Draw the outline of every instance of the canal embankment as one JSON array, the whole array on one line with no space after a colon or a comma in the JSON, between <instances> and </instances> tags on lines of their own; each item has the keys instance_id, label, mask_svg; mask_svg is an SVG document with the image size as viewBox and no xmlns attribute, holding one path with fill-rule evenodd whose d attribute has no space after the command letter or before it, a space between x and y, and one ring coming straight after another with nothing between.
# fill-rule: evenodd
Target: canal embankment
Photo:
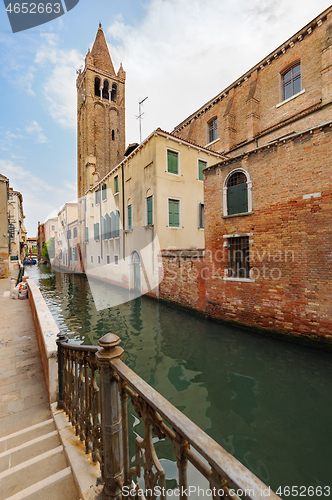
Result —
<instances>
[{"instance_id":1,"label":"canal embankment","mask_svg":"<svg viewBox=\"0 0 332 500\"><path fill-rule=\"evenodd\" d=\"M19 499L40 500L46 497L68 500L96 498L99 490L96 484L101 472L85 455L84 447L75 436L75 431L62 412L56 409L56 403L50 404L49 389L51 387L51 397L56 399L57 365L50 340L58 329L37 286L32 280L28 280L29 286L30 300L12 300L10 291L12 282L11 277L0 280L0 315L1 319L0 340L0 493L1 499ZM44 373L55 378L46 382ZM12 272L12 278L17 278L17 269Z\"/></svg>"}]
</instances>

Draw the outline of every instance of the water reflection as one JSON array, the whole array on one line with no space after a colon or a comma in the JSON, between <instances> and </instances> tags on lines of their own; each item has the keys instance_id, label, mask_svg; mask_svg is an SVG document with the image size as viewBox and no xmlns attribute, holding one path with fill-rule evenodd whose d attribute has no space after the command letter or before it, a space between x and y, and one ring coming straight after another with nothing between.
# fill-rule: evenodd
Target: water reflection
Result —
<instances>
[{"instance_id":1,"label":"water reflection","mask_svg":"<svg viewBox=\"0 0 332 500\"><path fill-rule=\"evenodd\" d=\"M96 344L101 336L110 331L120 335L125 353L124 361L158 391L273 489L287 485L331 485L331 455L332 432L330 422L332 403L331 354L261 336L233 327L212 322L143 297L107 310L96 311L87 280L81 276L52 273L45 267L32 269L33 278L37 281L60 328L76 341L85 344ZM160 441L156 446L166 468L169 480L174 481L174 455L167 441ZM133 410L129 421L139 435L143 434L143 425L135 420ZM100 293L107 294L109 285L101 285ZM133 440L130 446L133 457Z\"/></svg>"}]
</instances>

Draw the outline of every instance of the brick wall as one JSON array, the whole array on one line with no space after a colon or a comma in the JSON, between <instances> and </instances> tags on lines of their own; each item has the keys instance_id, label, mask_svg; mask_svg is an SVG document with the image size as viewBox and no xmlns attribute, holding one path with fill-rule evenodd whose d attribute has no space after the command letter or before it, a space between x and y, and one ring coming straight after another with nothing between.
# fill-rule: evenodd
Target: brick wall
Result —
<instances>
[{"instance_id":1,"label":"brick wall","mask_svg":"<svg viewBox=\"0 0 332 500\"><path fill-rule=\"evenodd\" d=\"M206 281L206 313L213 317L271 330L287 335L298 336L332 342L332 185L332 170L331 149L332 129L330 124L259 149L255 151L224 162L209 169L205 175L206 250L209 275ZM223 217L223 189L226 177L232 171L238 168L246 169L252 182L253 214ZM224 279L227 266L227 236L231 235L249 235L250 265L250 281L232 281Z\"/></svg>"}]
</instances>

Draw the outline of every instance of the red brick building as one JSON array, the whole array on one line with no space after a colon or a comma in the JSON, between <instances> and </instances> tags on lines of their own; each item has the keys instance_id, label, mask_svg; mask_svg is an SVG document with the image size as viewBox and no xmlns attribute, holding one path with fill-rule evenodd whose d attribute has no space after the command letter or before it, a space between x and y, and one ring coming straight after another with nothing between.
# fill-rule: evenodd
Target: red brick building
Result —
<instances>
[{"instance_id":1,"label":"red brick building","mask_svg":"<svg viewBox=\"0 0 332 500\"><path fill-rule=\"evenodd\" d=\"M161 298L178 297L179 302L202 311L212 317L273 331L284 336L297 336L307 341L316 340L332 344L332 163L332 7L330 7L249 71L176 127L173 133L223 154L230 158L204 170L205 236L205 258L183 259L177 256L168 257L169 261L160 293ZM171 266L184 272L174 280L170 280Z\"/></svg>"}]
</instances>

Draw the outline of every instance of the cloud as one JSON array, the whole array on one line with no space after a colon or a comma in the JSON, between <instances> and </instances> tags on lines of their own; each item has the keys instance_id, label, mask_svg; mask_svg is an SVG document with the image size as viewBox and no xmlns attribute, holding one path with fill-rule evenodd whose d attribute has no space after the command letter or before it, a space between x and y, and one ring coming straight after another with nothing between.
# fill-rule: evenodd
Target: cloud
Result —
<instances>
[{"instance_id":1,"label":"cloud","mask_svg":"<svg viewBox=\"0 0 332 500\"><path fill-rule=\"evenodd\" d=\"M76 50L65 50L61 49L57 46L59 39L54 33L41 34L45 42L38 50L35 59L36 65L47 69L47 75L44 88L44 97L47 103L49 112L53 119L64 128L75 129L76 125L76 69L82 64L83 58Z\"/></svg>"},{"instance_id":2,"label":"cloud","mask_svg":"<svg viewBox=\"0 0 332 500\"><path fill-rule=\"evenodd\" d=\"M64 205L66 201L73 198L72 186L64 178L60 183L58 178L52 185L34 174L29 170L14 162L9 160L0 159L0 173L9 178L11 187L23 194L23 209L26 216L25 225L30 236L34 236L37 230L37 221L43 222L48 219L48 214L55 210L58 214L59 207Z\"/></svg>"},{"instance_id":3,"label":"cloud","mask_svg":"<svg viewBox=\"0 0 332 500\"><path fill-rule=\"evenodd\" d=\"M37 143L44 143L48 142L46 137L42 132L42 128L36 121L32 121L30 124L25 127L26 132L30 135L36 136L35 137Z\"/></svg>"},{"instance_id":4,"label":"cloud","mask_svg":"<svg viewBox=\"0 0 332 500\"><path fill-rule=\"evenodd\" d=\"M117 17L105 32L109 45L111 55L116 71L121 61L127 74L126 85L126 107L127 111L126 132L126 143L138 141L138 124L134 117L138 112L138 101L147 96L148 100L144 103L143 136L147 136L158 126L170 130L202 105L221 91L253 66L318 14L330 5L328 0L318 0L313 3L295 0L290 4L285 0L257 0L228 2L221 0L151 0L146 6L146 16L140 24L133 26L126 24L121 16Z\"/></svg>"}]
</instances>

